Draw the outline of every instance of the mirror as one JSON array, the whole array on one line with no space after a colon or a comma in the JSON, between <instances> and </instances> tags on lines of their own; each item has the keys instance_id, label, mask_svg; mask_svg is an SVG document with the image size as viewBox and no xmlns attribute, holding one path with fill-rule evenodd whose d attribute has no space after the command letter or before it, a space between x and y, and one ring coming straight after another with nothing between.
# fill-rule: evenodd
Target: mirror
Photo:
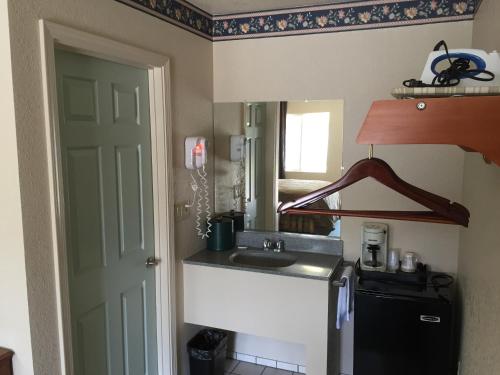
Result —
<instances>
[{"instance_id":1,"label":"mirror","mask_svg":"<svg viewBox=\"0 0 500 375\"><path fill-rule=\"evenodd\" d=\"M223 213L231 211L244 212L246 230L262 230L325 235L339 237L341 221L338 217L314 215L280 215L276 213L279 202L293 201L302 196L327 185L341 177L342 164L343 100L322 101L254 102L238 103L215 103L214 108L214 169L215 213ZM315 203L310 207L322 209L340 209L340 197L338 192Z\"/></svg>"}]
</instances>

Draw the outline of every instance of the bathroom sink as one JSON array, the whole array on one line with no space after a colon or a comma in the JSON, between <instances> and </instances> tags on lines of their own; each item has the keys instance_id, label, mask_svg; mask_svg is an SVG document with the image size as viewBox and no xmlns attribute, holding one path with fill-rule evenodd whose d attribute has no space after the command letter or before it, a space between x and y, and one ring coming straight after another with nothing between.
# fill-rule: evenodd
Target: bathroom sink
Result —
<instances>
[{"instance_id":1,"label":"bathroom sink","mask_svg":"<svg viewBox=\"0 0 500 375\"><path fill-rule=\"evenodd\" d=\"M229 259L231 263L249 266L269 268L279 268L291 266L299 259L293 254L288 252L286 253L277 253L268 251L250 250L240 250L231 255Z\"/></svg>"}]
</instances>

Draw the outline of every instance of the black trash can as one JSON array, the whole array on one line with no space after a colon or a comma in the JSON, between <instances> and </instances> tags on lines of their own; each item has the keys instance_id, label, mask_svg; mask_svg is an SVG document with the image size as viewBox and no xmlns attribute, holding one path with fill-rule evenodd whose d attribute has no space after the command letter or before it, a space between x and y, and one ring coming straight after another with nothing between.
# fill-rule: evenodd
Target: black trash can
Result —
<instances>
[{"instance_id":1,"label":"black trash can","mask_svg":"<svg viewBox=\"0 0 500 375\"><path fill-rule=\"evenodd\" d=\"M227 334L222 331L211 329L206 329L201 331L190 340L187 345L187 349L189 354L190 370L190 375L224 375L224 368L227 350Z\"/></svg>"}]
</instances>

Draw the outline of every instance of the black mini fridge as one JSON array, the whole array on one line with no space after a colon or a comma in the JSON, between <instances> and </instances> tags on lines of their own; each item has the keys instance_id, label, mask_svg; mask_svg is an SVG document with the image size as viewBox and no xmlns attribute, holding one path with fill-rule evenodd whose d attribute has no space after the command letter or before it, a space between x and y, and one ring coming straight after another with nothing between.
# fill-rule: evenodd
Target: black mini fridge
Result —
<instances>
[{"instance_id":1,"label":"black mini fridge","mask_svg":"<svg viewBox=\"0 0 500 375\"><path fill-rule=\"evenodd\" d=\"M431 285L435 274L428 272L428 282L420 285L408 285L399 283L358 279L356 284L354 300L354 375L455 375L457 371L454 312L454 286L436 288Z\"/></svg>"}]
</instances>

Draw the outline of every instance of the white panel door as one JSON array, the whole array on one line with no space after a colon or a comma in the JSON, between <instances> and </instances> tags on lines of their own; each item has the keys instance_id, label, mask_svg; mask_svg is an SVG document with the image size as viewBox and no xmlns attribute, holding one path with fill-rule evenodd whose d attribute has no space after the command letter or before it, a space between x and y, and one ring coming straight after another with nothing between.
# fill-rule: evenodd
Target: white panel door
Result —
<instances>
[{"instance_id":1,"label":"white panel door","mask_svg":"<svg viewBox=\"0 0 500 375\"><path fill-rule=\"evenodd\" d=\"M266 112L266 103L247 103L245 106L245 127L246 145L245 168L245 192L246 196L245 225L245 229L265 230L265 194L264 190L265 184L265 160L264 156Z\"/></svg>"},{"instance_id":2,"label":"white panel door","mask_svg":"<svg viewBox=\"0 0 500 375\"><path fill-rule=\"evenodd\" d=\"M155 281L155 267L145 267L146 258L155 256L154 239L153 206L148 74L146 70L61 50L56 50L56 67L65 204L70 303L75 375L157 375L157 355Z\"/></svg>"}]
</instances>

